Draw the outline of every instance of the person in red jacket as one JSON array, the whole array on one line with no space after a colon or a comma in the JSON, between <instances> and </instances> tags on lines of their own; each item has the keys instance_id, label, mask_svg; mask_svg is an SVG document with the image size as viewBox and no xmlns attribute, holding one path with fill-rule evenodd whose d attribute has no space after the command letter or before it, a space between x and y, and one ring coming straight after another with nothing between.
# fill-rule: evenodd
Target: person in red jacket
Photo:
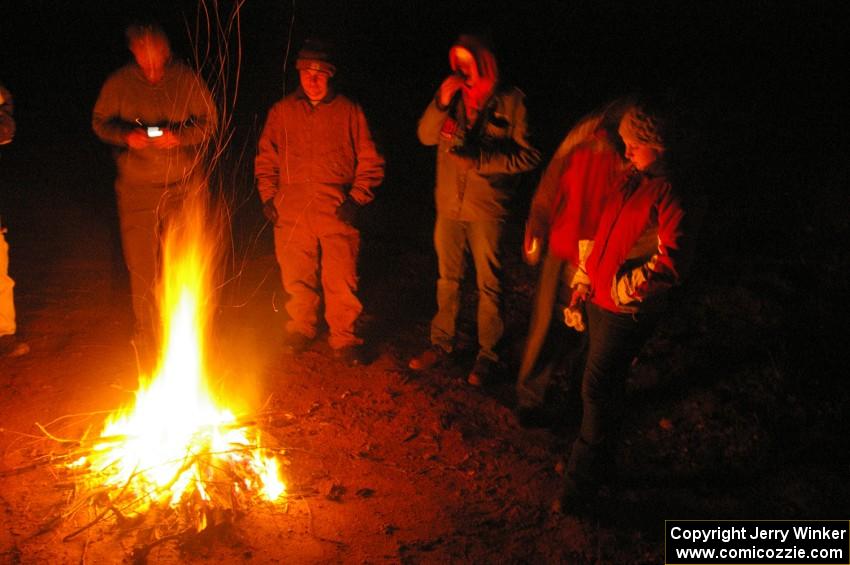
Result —
<instances>
[{"instance_id":1,"label":"person in red jacket","mask_svg":"<svg viewBox=\"0 0 850 565\"><path fill-rule=\"evenodd\" d=\"M357 210L374 200L374 190L384 178L384 160L377 150L363 111L359 105L334 91L329 81L337 71L327 45L317 40L308 40L299 52L296 63L301 87L272 106L262 133L255 162L257 186L265 215L274 225L275 248L284 288L290 296L285 306L290 318L286 324L287 347L294 352L305 350L316 337L320 291L324 294L325 316L329 329L328 341L336 356L351 366L363 362L362 339L356 334L355 324L363 308L357 296L358 282L356 266L360 243L360 233L352 223Z\"/></svg>"},{"instance_id":2,"label":"person in red jacket","mask_svg":"<svg viewBox=\"0 0 850 565\"><path fill-rule=\"evenodd\" d=\"M586 345L582 307L588 287L585 262L593 245L593 237L606 201L626 167L617 130L621 118L627 106L626 100L615 100L581 119L570 131L556 152L542 177L534 196L526 228L524 247L526 262L535 266L540 255L544 256L537 287L528 335L519 370L516 390L520 423L525 426L543 425L550 419L545 402L549 386L557 374L568 374L570 361L578 362ZM563 317L564 305L573 315L568 321ZM552 323L552 311L557 311L556 320Z\"/></svg>"},{"instance_id":3,"label":"person in red jacket","mask_svg":"<svg viewBox=\"0 0 850 565\"><path fill-rule=\"evenodd\" d=\"M671 184L666 166L670 125L644 104L635 104L626 111L619 125L619 133L625 145L625 155L632 166L623 176L618 189L609 197L594 236L594 245L586 264L590 285L587 313L589 348L582 380L582 418L579 435L574 443L568 460L562 504L573 508L582 504L613 470L614 454L613 446L622 414L622 400L628 368L653 329L665 302L667 290L681 281L692 257L696 215L686 210L681 192Z\"/></svg>"}]
</instances>

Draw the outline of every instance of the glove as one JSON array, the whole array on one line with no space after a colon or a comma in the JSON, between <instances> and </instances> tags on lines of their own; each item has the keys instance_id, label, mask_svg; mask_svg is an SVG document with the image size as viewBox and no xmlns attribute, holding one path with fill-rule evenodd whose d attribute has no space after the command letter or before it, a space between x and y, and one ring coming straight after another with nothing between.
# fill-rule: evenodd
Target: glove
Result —
<instances>
[{"instance_id":1,"label":"glove","mask_svg":"<svg viewBox=\"0 0 850 565\"><path fill-rule=\"evenodd\" d=\"M358 211L360 207L360 205L350 197L347 197L338 207L335 212L338 219L347 224L353 225Z\"/></svg>"},{"instance_id":2,"label":"glove","mask_svg":"<svg viewBox=\"0 0 850 565\"><path fill-rule=\"evenodd\" d=\"M274 199L270 197L270 199L263 203L263 213L269 222L276 225L278 220L278 212L274 203Z\"/></svg>"}]
</instances>

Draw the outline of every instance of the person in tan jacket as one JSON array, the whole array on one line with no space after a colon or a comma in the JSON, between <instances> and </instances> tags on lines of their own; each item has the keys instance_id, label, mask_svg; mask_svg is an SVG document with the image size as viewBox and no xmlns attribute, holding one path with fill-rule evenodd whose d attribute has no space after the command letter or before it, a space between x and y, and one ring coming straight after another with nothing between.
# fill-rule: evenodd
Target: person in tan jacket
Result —
<instances>
[{"instance_id":1,"label":"person in tan jacket","mask_svg":"<svg viewBox=\"0 0 850 565\"><path fill-rule=\"evenodd\" d=\"M99 139L113 146L117 167L115 184L124 258L129 272L136 331L134 341L143 361L149 362L160 325L159 314L154 294L160 258L160 233L163 223L190 192L206 189L207 171L204 154L217 128L218 113L210 92L201 77L186 65L173 59L168 38L163 30L155 24L133 24L127 28L126 34L133 61L111 74L103 85L93 111L92 127Z\"/></svg>"},{"instance_id":2,"label":"person in tan jacket","mask_svg":"<svg viewBox=\"0 0 850 565\"><path fill-rule=\"evenodd\" d=\"M438 259L437 303L438 310L432 321L430 335L431 346L409 361L409 369L424 370L446 361L454 348L455 326L460 304L460 283L464 276L465 252L469 248L475 266L478 294L477 328L479 349L474 366L468 377L470 384L480 386L493 374L499 362L497 347L503 333L504 325L501 314L501 240L508 204L519 173L533 170L540 162L540 153L528 142L525 97L520 90L500 83L497 63L491 47L484 37L463 34L448 52L452 73L444 80L419 121L418 136L422 144L436 147L436 184L435 189L437 216L433 235Z\"/></svg>"},{"instance_id":3,"label":"person in tan jacket","mask_svg":"<svg viewBox=\"0 0 850 565\"><path fill-rule=\"evenodd\" d=\"M285 306L290 318L286 323L287 347L297 352L306 349L316 337L320 291L324 294L325 316L329 329L328 341L336 356L351 365L362 363L362 339L357 335L355 326L362 309L357 293L358 286L357 265L361 235L353 223L357 210L374 199L373 189L380 185L384 176L384 160L377 150L363 111L358 104L335 92L330 83L336 69L327 46L318 40L308 40L299 52L296 64L300 81L299 89L272 105L260 138L255 164L255 177L264 212L273 223L276 255L281 271L283 287L290 296Z\"/></svg>"}]
</instances>

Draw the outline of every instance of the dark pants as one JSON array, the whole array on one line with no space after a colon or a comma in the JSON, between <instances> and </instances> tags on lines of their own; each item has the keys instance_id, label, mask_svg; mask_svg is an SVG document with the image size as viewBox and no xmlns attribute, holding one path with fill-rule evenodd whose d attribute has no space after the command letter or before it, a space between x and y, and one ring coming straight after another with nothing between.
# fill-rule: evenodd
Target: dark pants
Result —
<instances>
[{"instance_id":1,"label":"dark pants","mask_svg":"<svg viewBox=\"0 0 850 565\"><path fill-rule=\"evenodd\" d=\"M579 436L574 443L567 467L568 477L579 483L595 483L605 479L605 475L612 470L613 456L613 444L617 437L621 425L626 376L632 360L638 353L652 331L658 318L657 314L620 314L607 311L591 303L587 305L589 344L588 355L582 379L582 398L583 412Z\"/></svg>"},{"instance_id":2,"label":"dark pants","mask_svg":"<svg viewBox=\"0 0 850 565\"><path fill-rule=\"evenodd\" d=\"M328 344L334 349L360 344L362 340L356 336L356 322L362 311L362 305L357 296L358 284L357 263L360 246L360 233L356 228L338 218L335 213L337 203L317 199L302 210L287 210L282 200L276 202L283 213L274 231L276 255L281 271L283 285L290 297L285 306L290 318L286 325L287 332L301 334L311 338L315 336L321 292L325 303L325 318L329 328Z\"/></svg>"},{"instance_id":3,"label":"dark pants","mask_svg":"<svg viewBox=\"0 0 850 565\"><path fill-rule=\"evenodd\" d=\"M501 270L500 243L504 225L501 220L459 221L438 215L435 226L434 239L438 262L439 278L437 282L437 293L438 311L431 323L431 343L449 351L453 349L457 318L461 303L460 288L465 272L465 251L469 249L475 266L478 295L477 325L479 348L478 356L498 361L498 355L495 350L503 334L504 324L501 315Z\"/></svg>"},{"instance_id":4,"label":"dark pants","mask_svg":"<svg viewBox=\"0 0 850 565\"><path fill-rule=\"evenodd\" d=\"M202 190L206 187L203 178L198 175L170 185L161 185L139 182L119 176L115 184L121 232L122 249L129 274L133 308L135 316L137 334L147 334L148 338L156 335L161 325L155 291L160 269L162 229L166 222L177 215L188 195Z\"/></svg>"}]
</instances>

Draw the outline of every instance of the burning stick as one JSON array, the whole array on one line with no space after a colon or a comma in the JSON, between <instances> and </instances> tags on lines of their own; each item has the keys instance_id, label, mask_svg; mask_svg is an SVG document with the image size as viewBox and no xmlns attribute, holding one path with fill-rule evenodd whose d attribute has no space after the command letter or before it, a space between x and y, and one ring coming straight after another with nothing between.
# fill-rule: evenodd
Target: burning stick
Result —
<instances>
[{"instance_id":1,"label":"burning stick","mask_svg":"<svg viewBox=\"0 0 850 565\"><path fill-rule=\"evenodd\" d=\"M47 533L86 509L97 509L93 518L63 537L63 541L69 541L113 516L119 529L126 532L164 516L168 517L168 523L159 523L158 529L166 531L166 539L175 539L231 520L259 499L278 500L284 495L282 489L274 496L263 496L261 471L266 471L257 463L263 460L255 444L239 442L223 450L193 450L191 445L178 460L160 462L172 472L162 485L154 485L143 476L154 469L136 465L123 483L118 486L109 482L119 461L108 461L102 469L70 464L97 454L103 447L94 440L68 440L57 437L41 427L45 437L64 446L73 446L68 452L43 456L41 461L2 473L8 475L51 463L60 463L63 469L78 471L76 482L70 484L76 493L64 511L42 525L34 536ZM257 418L243 418L248 425L230 424L224 427L247 438L247 431L259 431L249 424ZM114 448L124 441L133 441L131 436L107 436L109 448ZM187 484L188 475L196 488L188 495L182 490ZM262 448L269 454L283 455L284 451L279 448ZM201 435L212 433L212 428L206 427ZM162 538L148 545L152 547L162 542ZM184 492L183 496L176 498L173 492Z\"/></svg>"}]
</instances>

